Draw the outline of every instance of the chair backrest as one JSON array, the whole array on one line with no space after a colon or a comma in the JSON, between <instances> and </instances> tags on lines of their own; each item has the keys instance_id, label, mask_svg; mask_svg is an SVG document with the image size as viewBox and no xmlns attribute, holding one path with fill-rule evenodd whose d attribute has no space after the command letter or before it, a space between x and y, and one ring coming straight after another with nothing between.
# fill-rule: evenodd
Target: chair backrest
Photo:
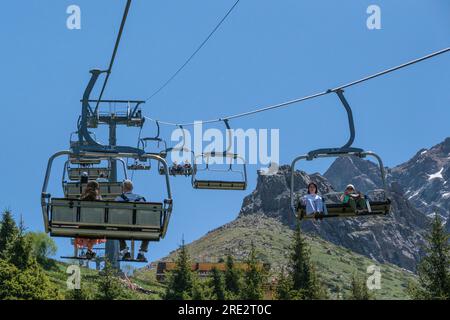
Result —
<instances>
[{"instance_id":1,"label":"chair backrest","mask_svg":"<svg viewBox=\"0 0 450 320\"><path fill-rule=\"evenodd\" d=\"M122 182L99 182L100 190L100 194L103 200L113 200L122 194ZM64 193L66 198L79 198L84 191L87 184L82 184L78 182L71 182L64 185Z\"/></svg>"},{"instance_id":2,"label":"chair backrest","mask_svg":"<svg viewBox=\"0 0 450 320\"><path fill-rule=\"evenodd\" d=\"M86 158L70 157L69 160L71 164L81 165L96 164L100 164L102 160L98 159L90 158Z\"/></svg>"},{"instance_id":3,"label":"chair backrest","mask_svg":"<svg viewBox=\"0 0 450 320\"><path fill-rule=\"evenodd\" d=\"M107 179L109 177L110 173L110 168L93 168L89 167L91 168L68 168L68 175L70 180L74 181L78 181L80 180L83 173L86 172L88 175L88 179L91 180L95 180L99 178L102 173L103 177Z\"/></svg>"},{"instance_id":4,"label":"chair backrest","mask_svg":"<svg viewBox=\"0 0 450 320\"><path fill-rule=\"evenodd\" d=\"M93 234L107 238L143 239L154 239L156 234L160 235L162 224L162 218L164 214L163 204L150 202L126 202L104 201L84 201L76 199L65 199L55 198L51 200L50 207L51 218L50 225L52 233L61 236L71 236Z\"/></svg>"}]
</instances>

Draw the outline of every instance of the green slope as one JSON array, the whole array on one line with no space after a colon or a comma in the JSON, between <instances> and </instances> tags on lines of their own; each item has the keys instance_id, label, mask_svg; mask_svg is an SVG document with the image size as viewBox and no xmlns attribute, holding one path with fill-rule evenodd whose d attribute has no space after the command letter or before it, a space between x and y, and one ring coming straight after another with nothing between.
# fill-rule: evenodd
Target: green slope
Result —
<instances>
[{"instance_id":1,"label":"green slope","mask_svg":"<svg viewBox=\"0 0 450 320\"><path fill-rule=\"evenodd\" d=\"M201 238L187 245L191 257L197 262L216 262L230 252L239 260L244 260L249 250L252 241L258 249L260 259L271 264L274 276L279 270L281 266L285 266L287 262L293 231L277 220L259 215L252 215L243 217L210 232ZM325 285L329 288L332 298L338 286L344 294L348 291L351 281L352 273L356 271L362 275L366 274L367 267L375 264L381 268L381 289L372 291L377 299L408 299L405 289L410 281L415 279L415 275L394 265L380 263L341 247L316 237L306 236L311 248L312 260L316 265L320 276ZM177 252L173 252L163 260L173 261Z\"/></svg>"},{"instance_id":2,"label":"green slope","mask_svg":"<svg viewBox=\"0 0 450 320\"><path fill-rule=\"evenodd\" d=\"M149 300L160 299L160 294L164 292L164 286L156 281L154 270L144 272L138 270L133 277L129 279L135 284L151 292L147 293L143 293L139 291L133 290L127 288L126 292L129 299L138 300ZM45 271L50 280L55 284L64 296L67 292L67 283L66 285L67 276L66 271L69 264L57 261L55 261L55 266L46 270ZM81 267L81 283L82 287L92 293L95 293L97 289L96 283L100 276L98 271L84 267Z\"/></svg>"}]
</instances>

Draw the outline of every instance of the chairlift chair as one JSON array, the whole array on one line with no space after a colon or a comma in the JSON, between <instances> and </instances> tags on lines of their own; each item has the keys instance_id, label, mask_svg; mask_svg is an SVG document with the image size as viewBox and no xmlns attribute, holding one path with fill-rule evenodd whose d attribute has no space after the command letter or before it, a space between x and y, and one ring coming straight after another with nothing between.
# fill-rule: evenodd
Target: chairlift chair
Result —
<instances>
[{"instance_id":1,"label":"chairlift chair","mask_svg":"<svg viewBox=\"0 0 450 320\"><path fill-rule=\"evenodd\" d=\"M291 186L290 190L291 196L291 207L300 219L316 219L342 217L369 216L378 215L387 215L390 211L391 201L387 195L387 189L385 179L385 171L380 157L372 152L359 151L355 152L349 150L345 151L343 149L342 153L335 153L337 152L314 154L311 159L311 155L305 155L297 157L291 164ZM323 196L324 206L324 212L313 215L306 215L306 207L300 201L295 198L294 191L294 187L295 167L296 163L302 160L312 161L312 159L330 157L341 157L344 156L356 156L362 158L368 156L372 156L376 158L379 164L380 172L382 179L383 189L374 190L382 194L381 199L373 200L367 197L366 198L366 208L358 212L352 209L348 203L327 203L327 195Z\"/></svg>"},{"instance_id":2,"label":"chairlift chair","mask_svg":"<svg viewBox=\"0 0 450 320\"><path fill-rule=\"evenodd\" d=\"M71 155L73 151L62 151L51 156L49 160L42 190L41 201L45 229L51 236L72 238L77 237L135 240L143 240L158 241L165 236L172 211L172 200L168 173L166 177L167 198L162 202L119 202L108 200L87 201L76 198L56 198L47 193L47 188L54 159L66 155ZM90 152L83 155L105 159L129 157L134 157L136 154L122 154L96 153ZM153 154L140 154L141 157L155 160L167 166L165 159Z\"/></svg>"},{"instance_id":3,"label":"chairlift chair","mask_svg":"<svg viewBox=\"0 0 450 320\"><path fill-rule=\"evenodd\" d=\"M132 164L127 166L127 169L133 171L141 171L150 170L151 168L150 162L149 164L147 164L142 162L136 161Z\"/></svg>"},{"instance_id":4,"label":"chairlift chair","mask_svg":"<svg viewBox=\"0 0 450 320\"><path fill-rule=\"evenodd\" d=\"M78 165L82 167L88 167L93 165L97 165L101 163L101 160L98 159L85 157L85 158L78 156L74 155L70 155L69 160L70 164ZM70 140L69 142L71 150L73 148L75 148L80 145L79 141L73 140L73 136L78 134L78 132L72 132L70 136ZM96 138L95 133L89 131L90 132L88 133L92 135L94 140L96 140Z\"/></svg>"},{"instance_id":5,"label":"chairlift chair","mask_svg":"<svg viewBox=\"0 0 450 320\"><path fill-rule=\"evenodd\" d=\"M291 208L296 215L301 219L309 219L313 218L320 219L324 218L345 217L384 215L390 213L391 201L388 197L388 192L386 182L386 176L384 166L381 157L370 151L364 151L363 149L351 147L355 137L355 130L352 111L343 93L342 89L331 90L337 94L347 113L350 132L350 137L348 141L344 146L337 148L325 148L311 151L307 154L299 156L292 161L291 166L291 179L290 192ZM311 161L318 158L339 157L343 157L356 156L362 158L369 156L374 157L378 163L383 186L382 190L375 190L382 193L382 198L375 200L366 198L366 208L361 210L354 211L348 203L336 203L328 204L324 200L324 212L313 215L306 215L306 209L296 197L294 188L295 166L301 160Z\"/></svg>"},{"instance_id":6,"label":"chairlift chair","mask_svg":"<svg viewBox=\"0 0 450 320\"><path fill-rule=\"evenodd\" d=\"M198 189L227 190L246 190L247 186L247 176L245 159L239 155L231 152L230 151L232 147L232 134L228 119L222 119L226 127L226 131L228 135L228 145L224 152L212 152L204 153L195 157L193 168L192 179L191 179L193 188ZM225 174L236 173L240 175L241 179L239 180L214 180L198 179L198 173L203 171L204 172L212 172ZM215 158L222 158L225 162L229 161L228 169L210 169L210 160ZM233 161L240 160L243 168L242 170L237 170L233 169ZM198 167L198 158L205 159L205 167L202 169Z\"/></svg>"},{"instance_id":7,"label":"chairlift chair","mask_svg":"<svg viewBox=\"0 0 450 320\"><path fill-rule=\"evenodd\" d=\"M246 190L247 186L247 176L245 160L237 154L231 153L207 153L197 156L196 159L200 157L206 159L205 169L200 169L197 164L197 160L193 163L192 184L193 188L198 189L228 190ZM216 180L198 179L198 173L203 171L204 172L226 173L225 174L233 173L237 173L241 176L241 180L234 180L230 181L224 180ZM231 160L229 164L228 169L211 169L209 162L211 158L216 158L221 156L226 162L226 158ZM241 171L233 169L232 161L239 159L242 161L243 170Z\"/></svg>"},{"instance_id":8,"label":"chairlift chair","mask_svg":"<svg viewBox=\"0 0 450 320\"><path fill-rule=\"evenodd\" d=\"M193 167L192 163L188 162L184 162L186 163L181 163L179 164L173 163L168 167L169 173L169 175L174 176L186 176L184 177L192 176L193 172ZM166 154L170 154L168 153L175 151L190 153L191 154L191 158L194 162L195 156L194 152L187 148L183 146L182 148L170 148L166 150ZM165 174L165 170L164 166L160 165L159 164L158 169L160 175L164 175Z\"/></svg>"}]
</instances>

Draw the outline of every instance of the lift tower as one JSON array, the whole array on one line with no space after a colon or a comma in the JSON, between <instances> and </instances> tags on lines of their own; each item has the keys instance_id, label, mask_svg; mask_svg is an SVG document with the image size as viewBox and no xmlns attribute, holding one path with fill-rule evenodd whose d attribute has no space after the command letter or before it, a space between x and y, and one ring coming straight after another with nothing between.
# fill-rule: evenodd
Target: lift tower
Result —
<instances>
[{"instance_id":1,"label":"lift tower","mask_svg":"<svg viewBox=\"0 0 450 320\"><path fill-rule=\"evenodd\" d=\"M129 127L142 127L144 123L145 119L142 114L141 105L146 101L136 100L93 100L89 99L90 94L99 76L103 73L107 73L108 71L95 70L91 70L91 79L86 89L82 101L82 114L79 122L78 135L79 137L78 144L73 148L75 152L85 152L83 151L115 153L119 152L140 153L144 151L136 148L124 146L117 146L117 127L121 125ZM119 257L119 246L117 240L108 240L106 244L106 257L114 267L120 268ZM105 146L92 139L88 129L96 128L100 125L107 125L109 128L109 143ZM111 171L109 179L110 182L117 182L117 160L111 158L110 163ZM91 109L91 103L95 104L95 108Z\"/></svg>"}]
</instances>

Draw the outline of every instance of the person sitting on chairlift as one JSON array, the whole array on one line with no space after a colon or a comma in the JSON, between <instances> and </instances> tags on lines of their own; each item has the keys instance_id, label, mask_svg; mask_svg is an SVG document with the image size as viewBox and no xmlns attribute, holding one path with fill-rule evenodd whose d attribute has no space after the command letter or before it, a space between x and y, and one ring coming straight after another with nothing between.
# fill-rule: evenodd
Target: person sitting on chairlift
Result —
<instances>
[{"instance_id":1,"label":"person sitting on chairlift","mask_svg":"<svg viewBox=\"0 0 450 320\"><path fill-rule=\"evenodd\" d=\"M184 175L187 176L190 174L191 166L191 165L188 160L185 160L183 170L184 168Z\"/></svg>"},{"instance_id":2,"label":"person sitting on chairlift","mask_svg":"<svg viewBox=\"0 0 450 320\"><path fill-rule=\"evenodd\" d=\"M172 166L171 166L169 170L170 170L170 174L173 175L177 174L176 173L176 172L178 165L176 161L174 161Z\"/></svg>"},{"instance_id":3,"label":"person sitting on chairlift","mask_svg":"<svg viewBox=\"0 0 450 320\"><path fill-rule=\"evenodd\" d=\"M82 172L80 179L80 183L83 184L87 184L88 182L89 177L87 172Z\"/></svg>"},{"instance_id":4,"label":"person sitting on chairlift","mask_svg":"<svg viewBox=\"0 0 450 320\"><path fill-rule=\"evenodd\" d=\"M126 180L123 182L122 189L123 193L115 199L115 201L124 202L144 202L147 200L143 196L133 193L133 184L131 180ZM138 254L136 260L143 262L147 262L145 255L148 249L149 241L144 239L141 243L140 249ZM123 260L132 260L132 258L128 248L125 240L120 240L120 244L121 258Z\"/></svg>"},{"instance_id":5,"label":"person sitting on chairlift","mask_svg":"<svg viewBox=\"0 0 450 320\"><path fill-rule=\"evenodd\" d=\"M302 200L302 204L306 206L306 214L309 215L316 215L323 214L324 210L323 203L323 198L319 195L318 194L318 189L317 185L313 182L308 183L308 190L306 195L302 197L301 202Z\"/></svg>"},{"instance_id":6,"label":"person sitting on chairlift","mask_svg":"<svg viewBox=\"0 0 450 320\"><path fill-rule=\"evenodd\" d=\"M359 191L355 189L354 185L350 184L349 183L346 188L343 195L341 197L342 202L346 204L348 203L353 210L357 213L360 213L366 210L366 203L364 195Z\"/></svg>"},{"instance_id":7,"label":"person sitting on chairlift","mask_svg":"<svg viewBox=\"0 0 450 320\"><path fill-rule=\"evenodd\" d=\"M97 239L75 238L75 244L78 248L82 248L87 247L87 251L85 255L86 259L92 259L97 255L93 250L94 245L100 244L105 242L107 240L101 239ZM80 200L90 201L101 200L100 189L98 182L94 181L88 182L84 191L81 196Z\"/></svg>"},{"instance_id":8,"label":"person sitting on chairlift","mask_svg":"<svg viewBox=\"0 0 450 320\"><path fill-rule=\"evenodd\" d=\"M97 182L102 183L108 182L108 178L107 180L106 175L104 172L100 172L99 176L96 180Z\"/></svg>"}]
</instances>

